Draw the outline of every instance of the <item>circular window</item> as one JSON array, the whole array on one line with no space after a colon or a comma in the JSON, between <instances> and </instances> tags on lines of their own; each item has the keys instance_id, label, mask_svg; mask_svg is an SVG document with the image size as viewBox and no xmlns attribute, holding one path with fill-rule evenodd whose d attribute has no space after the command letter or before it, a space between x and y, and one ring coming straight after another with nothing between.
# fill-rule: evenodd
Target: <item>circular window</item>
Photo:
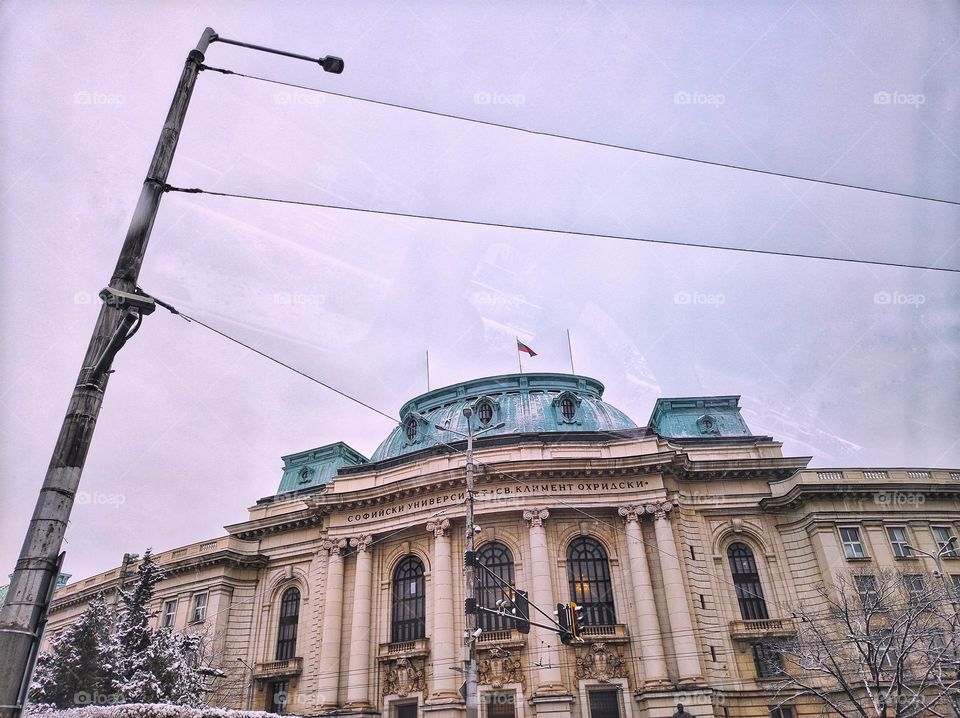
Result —
<instances>
[{"instance_id":1,"label":"circular window","mask_svg":"<svg viewBox=\"0 0 960 718\"><path fill-rule=\"evenodd\" d=\"M310 469L307 467L303 467L299 473L299 477L301 482L305 482L309 479L310 475Z\"/></svg>"},{"instance_id":2,"label":"circular window","mask_svg":"<svg viewBox=\"0 0 960 718\"><path fill-rule=\"evenodd\" d=\"M483 402L478 409L478 420L483 425L489 424L493 417L493 406L488 402Z\"/></svg>"},{"instance_id":3,"label":"circular window","mask_svg":"<svg viewBox=\"0 0 960 718\"><path fill-rule=\"evenodd\" d=\"M407 421L405 425L405 430L406 436L409 441L413 441L417 438L418 430L418 423L415 417L410 417Z\"/></svg>"},{"instance_id":4,"label":"circular window","mask_svg":"<svg viewBox=\"0 0 960 718\"><path fill-rule=\"evenodd\" d=\"M576 408L573 400L569 397L564 397L560 403L561 414L565 420L572 420L574 417Z\"/></svg>"}]
</instances>

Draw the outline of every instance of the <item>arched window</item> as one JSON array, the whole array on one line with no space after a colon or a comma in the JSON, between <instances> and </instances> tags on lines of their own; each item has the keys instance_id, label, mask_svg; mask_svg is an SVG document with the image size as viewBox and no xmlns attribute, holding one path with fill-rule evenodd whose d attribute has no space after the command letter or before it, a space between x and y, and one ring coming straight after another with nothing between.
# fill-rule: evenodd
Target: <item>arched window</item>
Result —
<instances>
[{"instance_id":1,"label":"arched window","mask_svg":"<svg viewBox=\"0 0 960 718\"><path fill-rule=\"evenodd\" d=\"M481 425L487 426L491 421L493 417L493 405L488 401L483 401L478 408L478 419Z\"/></svg>"},{"instance_id":2,"label":"arched window","mask_svg":"<svg viewBox=\"0 0 960 718\"><path fill-rule=\"evenodd\" d=\"M279 622L276 655L276 660L286 660L295 657L301 593L297 588L288 588L282 595L280 604Z\"/></svg>"},{"instance_id":3,"label":"arched window","mask_svg":"<svg viewBox=\"0 0 960 718\"><path fill-rule=\"evenodd\" d=\"M751 548L745 544L737 542L732 544L728 548L727 553L736 594L743 620L767 619L768 615L756 562Z\"/></svg>"},{"instance_id":4,"label":"arched window","mask_svg":"<svg viewBox=\"0 0 960 718\"><path fill-rule=\"evenodd\" d=\"M514 561L511 551L504 544L494 541L483 545L477 552L478 561L484 568L479 568L476 572L477 589L476 595L479 606L493 610L497 609L496 602L505 598L505 584L512 586L514 582ZM516 623L507 618L479 611L478 624L480 628L489 631L511 629Z\"/></svg>"},{"instance_id":5,"label":"arched window","mask_svg":"<svg viewBox=\"0 0 960 718\"><path fill-rule=\"evenodd\" d=\"M560 401L560 406L562 417L568 421L573 419L576 412L576 408L573 400L569 397L565 397Z\"/></svg>"},{"instance_id":6,"label":"arched window","mask_svg":"<svg viewBox=\"0 0 960 718\"><path fill-rule=\"evenodd\" d=\"M392 598L391 639L393 643L416 640L425 637L425 600L424 567L421 559L411 555L403 559L397 566L393 575Z\"/></svg>"},{"instance_id":7,"label":"arched window","mask_svg":"<svg viewBox=\"0 0 960 718\"><path fill-rule=\"evenodd\" d=\"M601 544L593 538L579 536L570 543L567 553L567 567L571 600L583 606L584 610L584 622L587 626L616 624L616 619L612 586L607 555Z\"/></svg>"},{"instance_id":8,"label":"arched window","mask_svg":"<svg viewBox=\"0 0 960 718\"><path fill-rule=\"evenodd\" d=\"M414 416L407 419L405 426L405 433L408 441L413 442L417 438L419 430L417 419Z\"/></svg>"}]
</instances>

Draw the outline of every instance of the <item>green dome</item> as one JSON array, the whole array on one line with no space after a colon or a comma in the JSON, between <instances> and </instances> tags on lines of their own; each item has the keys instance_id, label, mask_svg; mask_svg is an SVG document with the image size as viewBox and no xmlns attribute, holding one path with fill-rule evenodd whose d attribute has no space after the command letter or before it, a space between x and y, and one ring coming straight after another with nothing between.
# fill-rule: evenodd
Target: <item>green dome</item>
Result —
<instances>
[{"instance_id":1,"label":"green dome","mask_svg":"<svg viewBox=\"0 0 960 718\"><path fill-rule=\"evenodd\" d=\"M477 379L433 390L411 399L400 410L401 422L378 447L371 460L375 462L444 443L460 441L463 437L437 429L436 425L445 426L464 435L467 431L467 420L462 409L469 407L474 411L469 420L474 432L503 422L503 427L485 431L483 436L548 432L568 433L577 432L619 431L637 428L634 422L618 409L602 401L604 385L596 379L571 374L530 373L505 375Z\"/></svg>"}]
</instances>

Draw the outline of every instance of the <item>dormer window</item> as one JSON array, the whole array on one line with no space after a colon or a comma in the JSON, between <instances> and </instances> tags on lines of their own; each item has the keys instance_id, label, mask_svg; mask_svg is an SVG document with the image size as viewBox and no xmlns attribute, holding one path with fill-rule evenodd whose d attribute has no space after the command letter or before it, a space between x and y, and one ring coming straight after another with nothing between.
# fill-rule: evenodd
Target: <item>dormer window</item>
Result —
<instances>
[{"instance_id":1,"label":"dormer window","mask_svg":"<svg viewBox=\"0 0 960 718\"><path fill-rule=\"evenodd\" d=\"M412 442L416 440L418 433L418 423L416 417L410 416L405 423L405 433L408 441Z\"/></svg>"},{"instance_id":2,"label":"dormer window","mask_svg":"<svg viewBox=\"0 0 960 718\"><path fill-rule=\"evenodd\" d=\"M552 406L556 421L561 424L574 424L578 425L582 423L581 406L581 398L575 393L568 391L564 391L552 401Z\"/></svg>"},{"instance_id":3,"label":"dormer window","mask_svg":"<svg viewBox=\"0 0 960 718\"><path fill-rule=\"evenodd\" d=\"M485 401L480 404L477 411L478 419L481 425L486 426L492 421L493 415L493 408L491 404Z\"/></svg>"}]
</instances>

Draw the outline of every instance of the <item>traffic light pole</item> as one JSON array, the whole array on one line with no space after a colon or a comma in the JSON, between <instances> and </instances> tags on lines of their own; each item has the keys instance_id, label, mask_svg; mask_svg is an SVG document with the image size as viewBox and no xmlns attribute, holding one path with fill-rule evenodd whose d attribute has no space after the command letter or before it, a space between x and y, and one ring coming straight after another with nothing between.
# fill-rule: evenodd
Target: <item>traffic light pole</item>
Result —
<instances>
[{"instance_id":1,"label":"traffic light pole","mask_svg":"<svg viewBox=\"0 0 960 718\"><path fill-rule=\"evenodd\" d=\"M25 701L25 695L42 635L42 628L59 572L59 555L104 396L114 356L137 329L143 316L153 310L153 301L136 293L137 281L195 83L209 45L218 41L319 63L325 71L339 74L343 69L343 60L330 56L317 59L221 38L209 27L205 29L195 49L189 53L164 124L108 288L101 293L103 301L36 504L0 615L0 718L18 718Z\"/></svg>"}]
</instances>

